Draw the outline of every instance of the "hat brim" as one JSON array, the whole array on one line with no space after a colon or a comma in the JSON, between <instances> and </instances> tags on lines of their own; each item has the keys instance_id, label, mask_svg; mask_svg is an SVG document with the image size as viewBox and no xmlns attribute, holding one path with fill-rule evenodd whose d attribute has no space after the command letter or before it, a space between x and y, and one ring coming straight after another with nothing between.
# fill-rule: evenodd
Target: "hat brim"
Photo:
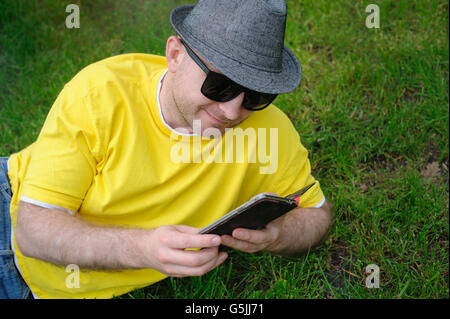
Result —
<instances>
[{"instance_id":1,"label":"hat brim","mask_svg":"<svg viewBox=\"0 0 450 319\"><path fill-rule=\"evenodd\" d=\"M282 58L282 71L277 73L267 71L258 69L244 63L244 61L238 61L224 55L220 52L204 43L184 28L182 23L186 17L194 7L194 5L183 5L172 10L170 17L170 21L176 33L183 38L184 41L212 65L232 80L241 85L254 91L273 94L289 93L297 88L301 79L301 67L296 57L288 47L284 46Z\"/></svg>"}]
</instances>

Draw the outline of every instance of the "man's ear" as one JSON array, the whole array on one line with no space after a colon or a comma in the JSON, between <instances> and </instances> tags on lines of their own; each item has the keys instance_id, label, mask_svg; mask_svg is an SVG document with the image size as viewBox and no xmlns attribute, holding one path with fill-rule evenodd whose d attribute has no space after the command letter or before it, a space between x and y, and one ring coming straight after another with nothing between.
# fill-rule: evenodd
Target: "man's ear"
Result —
<instances>
[{"instance_id":1,"label":"man's ear","mask_svg":"<svg viewBox=\"0 0 450 319\"><path fill-rule=\"evenodd\" d=\"M178 67L182 61L184 54L184 47L178 37L174 36L170 36L167 41L166 46L166 57L168 69L169 72L175 73L178 68Z\"/></svg>"}]
</instances>

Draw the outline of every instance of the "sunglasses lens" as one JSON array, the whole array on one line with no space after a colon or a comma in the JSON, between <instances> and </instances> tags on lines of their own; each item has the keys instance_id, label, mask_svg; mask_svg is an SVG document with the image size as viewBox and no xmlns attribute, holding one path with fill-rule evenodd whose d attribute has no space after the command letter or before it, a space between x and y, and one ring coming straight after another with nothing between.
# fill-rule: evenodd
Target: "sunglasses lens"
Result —
<instances>
[{"instance_id":1,"label":"sunglasses lens","mask_svg":"<svg viewBox=\"0 0 450 319\"><path fill-rule=\"evenodd\" d=\"M239 85L222 75L214 72L209 72L209 73L202 86L201 92L207 97L215 101L222 102L230 101L238 95L242 90Z\"/></svg>"},{"instance_id":2,"label":"sunglasses lens","mask_svg":"<svg viewBox=\"0 0 450 319\"><path fill-rule=\"evenodd\" d=\"M224 102L232 100L242 92L245 92L243 104L243 107L249 110L255 111L256 110L261 110L265 108L276 98L277 94L270 94L262 93L246 89L223 75L210 71L207 76L202 86L201 91L206 97L212 100L220 102Z\"/></svg>"},{"instance_id":3,"label":"sunglasses lens","mask_svg":"<svg viewBox=\"0 0 450 319\"><path fill-rule=\"evenodd\" d=\"M244 108L255 111L257 110L261 110L265 108L271 103L273 102L277 95L275 94L270 94L247 90L244 97L243 106Z\"/></svg>"}]
</instances>

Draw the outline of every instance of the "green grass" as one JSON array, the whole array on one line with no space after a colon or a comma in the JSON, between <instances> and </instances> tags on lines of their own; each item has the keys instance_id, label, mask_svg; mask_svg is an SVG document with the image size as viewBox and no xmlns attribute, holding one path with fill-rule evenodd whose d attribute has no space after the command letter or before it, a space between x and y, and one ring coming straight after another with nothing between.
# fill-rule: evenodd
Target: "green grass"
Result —
<instances>
[{"instance_id":1,"label":"green grass","mask_svg":"<svg viewBox=\"0 0 450 319\"><path fill-rule=\"evenodd\" d=\"M291 118L310 154L313 171L328 199L333 203L336 221L325 243L297 258L284 258L261 253L251 255L231 250L229 259L220 267L201 277L175 279L170 278L122 297L127 298L449 298L448 218L449 116L448 104L449 80L448 1L304 1L290 0L286 37L286 43L295 52L302 64L303 77L300 87L293 93L278 97L277 103ZM168 18L171 8L190 1L113 0L79 1L81 12L81 28L69 30L64 27L66 1L44 0L5 0L0 2L0 156L6 156L20 150L35 140L54 100L64 84L86 65L109 56L129 52L164 54L166 38L173 33ZM380 29L365 28L365 8L370 2L380 6ZM365 267L374 263L380 267L380 288L365 288ZM430 174L429 167L435 167L435 174Z\"/></svg>"}]
</instances>

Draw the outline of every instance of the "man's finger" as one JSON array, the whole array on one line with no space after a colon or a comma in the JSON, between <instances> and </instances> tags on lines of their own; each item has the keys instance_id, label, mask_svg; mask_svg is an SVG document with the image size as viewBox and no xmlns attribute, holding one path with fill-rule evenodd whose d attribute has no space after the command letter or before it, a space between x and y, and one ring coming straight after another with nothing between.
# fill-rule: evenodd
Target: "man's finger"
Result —
<instances>
[{"instance_id":1,"label":"man's finger","mask_svg":"<svg viewBox=\"0 0 450 319\"><path fill-rule=\"evenodd\" d=\"M262 249L259 245L256 245L247 241L239 240L231 236L227 235L223 235L222 238L222 244L231 248L250 253L256 252Z\"/></svg>"},{"instance_id":2,"label":"man's finger","mask_svg":"<svg viewBox=\"0 0 450 319\"><path fill-rule=\"evenodd\" d=\"M183 233L194 234L198 233L201 229L202 228L198 228L185 225L172 225L172 227L179 231Z\"/></svg>"},{"instance_id":3,"label":"man's finger","mask_svg":"<svg viewBox=\"0 0 450 319\"><path fill-rule=\"evenodd\" d=\"M240 240L249 242L255 244L260 244L269 241L269 235L266 231L256 230L245 229L241 228L237 228L232 232L232 236L237 239Z\"/></svg>"},{"instance_id":4,"label":"man's finger","mask_svg":"<svg viewBox=\"0 0 450 319\"><path fill-rule=\"evenodd\" d=\"M181 249L192 248L203 248L219 246L221 242L220 236L211 234L197 234L177 232L178 233L172 233L173 236L170 236L170 238L167 238L167 246L171 248Z\"/></svg>"},{"instance_id":5,"label":"man's finger","mask_svg":"<svg viewBox=\"0 0 450 319\"><path fill-rule=\"evenodd\" d=\"M225 261L228 256L226 252L221 252L217 257L206 264L199 267L192 267L181 265L173 264L175 265L167 265L168 275L174 277L198 276L202 276L211 270L217 267Z\"/></svg>"},{"instance_id":6,"label":"man's finger","mask_svg":"<svg viewBox=\"0 0 450 319\"><path fill-rule=\"evenodd\" d=\"M190 250L172 249L168 251L165 257L168 263L181 265L189 267L200 267L213 261L217 259L218 255L218 247L210 247L199 250Z\"/></svg>"}]
</instances>

